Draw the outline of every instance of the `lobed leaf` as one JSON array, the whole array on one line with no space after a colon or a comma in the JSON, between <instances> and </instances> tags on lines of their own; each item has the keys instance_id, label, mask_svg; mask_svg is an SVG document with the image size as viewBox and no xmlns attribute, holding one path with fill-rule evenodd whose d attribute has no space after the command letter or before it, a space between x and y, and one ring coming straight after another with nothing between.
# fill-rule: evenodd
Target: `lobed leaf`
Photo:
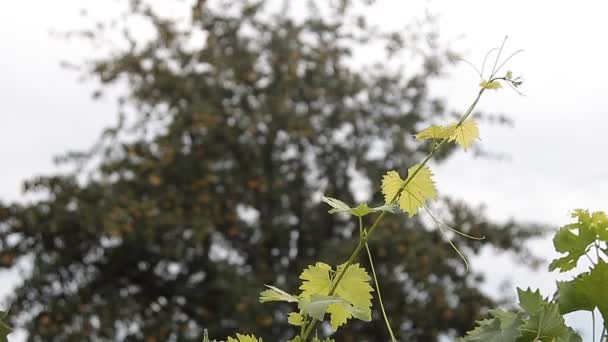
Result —
<instances>
[{"instance_id":1,"label":"lobed leaf","mask_svg":"<svg viewBox=\"0 0 608 342\"><path fill-rule=\"evenodd\" d=\"M325 313L330 313L330 323L335 331L352 317L366 321L371 321L371 302L373 289L369 283L371 279L368 273L358 264L353 264L346 270L332 296L328 295L333 280L331 274L340 274L344 269L345 265L340 265L334 273L330 266L319 262L304 270L300 277L303 281L300 287L302 291L299 307L302 313L322 321Z\"/></svg>"},{"instance_id":2,"label":"lobed leaf","mask_svg":"<svg viewBox=\"0 0 608 342\"><path fill-rule=\"evenodd\" d=\"M290 312L288 316L288 323L295 326L302 326L304 323L304 318L300 313L296 312Z\"/></svg>"},{"instance_id":3,"label":"lobed leaf","mask_svg":"<svg viewBox=\"0 0 608 342\"><path fill-rule=\"evenodd\" d=\"M479 130L477 124L472 120L466 120L460 125L455 124L450 126L448 130L452 132L449 138L449 141L454 141L461 146L462 146L465 151L472 145L475 140L479 138Z\"/></svg>"},{"instance_id":4,"label":"lobed leaf","mask_svg":"<svg viewBox=\"0 0 608 342\"><path fill-rule=\"evenodd\" d=\"M424 166L415 174L414 173L419 167L419 165L415 165L408 169L408 173L411 177L408 177L409 182L405 188L399 199L399 206L403 211L408 213L409 217L413 217L424 204L426 200L433 200L437 199L437 191L433 180L432 179L432 172L428 167Z\"/></svg>"}]
</instances>

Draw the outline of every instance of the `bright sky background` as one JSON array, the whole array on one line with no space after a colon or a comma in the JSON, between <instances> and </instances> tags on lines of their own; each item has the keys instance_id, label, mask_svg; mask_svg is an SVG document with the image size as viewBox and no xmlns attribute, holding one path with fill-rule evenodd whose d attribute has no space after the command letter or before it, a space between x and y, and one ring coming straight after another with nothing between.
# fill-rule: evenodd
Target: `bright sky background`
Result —
<instances>
[{"instance_id":1,"label":"bright sky background","mask_svg":"<svg viewBox=\"0 0 608 342\"><path fill-rule=\"evenodd\" d=\"M569 222L569 211L578 207L596 210L608 210L608 162L606 130L608 126L608 46L606 42L608 3L599 1L526 1L522 0L500 1L441 0L427 1L384 1L368 15L372 21L381 21L388 27L399 28L414 16L421 16L427 6L440 16L439 23L443 37L468 53L467 59L478 66L488 49L499 45L505 35L509 35L507 50L524 49L524 53L516 57L509 67L516 75L524 75L524 98L506 89L483 97L480 108L489 112L505 113L516 122L514 128L481 126L482 146L487 150L508 154L505 160L474 159L463 153L438 169L436 177L440 191L476 204L486 204L491 217L501 219L514 218L548 223L556 228ZM59 60L95 53L86 47L52 38L49 31L82 27L83 19L77 15L81 5L93 6L95 15L103 16L113 12L115 2L84 2L80 0L47 1L22 0L0 2L0 109L0 156L2 163L0 182L1 201L21 200L21 182L34 175L54 172L53 157L71 149L90 147L105 126L115 122L116 107L112 99L91 100L92 84L78 83L77 74L61 69ZM545 265L537 271L527 271L516 266L508 256L495 256L490 250L472 263L487 270L490 280L484 289L490 293L498 294L500 283L507 278L512 282L509 292L500 294L515 296L515 287L539 287L546 296L554 293L556 274L547 273ZM462 63L436 90L448 98L452 107L465 109L474 97L478 80L472 69ZM567 320L578 329L589 332L591 323L588 315L571 316ZM532 243L533 248L548 259L553 257L551 241L546 239ZM9 290L12 276L4 272L0 274L0 297Z\"/></svg>"}]
</instances>

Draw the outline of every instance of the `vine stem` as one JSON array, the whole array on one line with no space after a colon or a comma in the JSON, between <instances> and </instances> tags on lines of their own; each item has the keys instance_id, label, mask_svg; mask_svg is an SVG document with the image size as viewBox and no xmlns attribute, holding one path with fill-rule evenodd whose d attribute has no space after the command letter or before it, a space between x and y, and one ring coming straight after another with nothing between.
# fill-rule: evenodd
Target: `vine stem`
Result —
<instances>
[{"instance_id":1,"label":"vine stem","mask_svg":"<svg viewBox=\"0 0 608 342\"><path fill-rule=\"evenodd\" d=\"M342 269L332 281L332 285L327 296L332 296L335 292L340 282L349 268L353 263L367 243L370 237L376 229L387 213L384 210L376 219L367 233L362 234L356 247ZM449 139L445 138L435 145L429 153L413 172L404 182L399 190L387 204L394 204L404 190L411 181L418 173L429 161L433 156ZM482 87L479 91L475 99L460 119L458 123L451 129L449 136L455 131L462 126L463 122L469 117L479 101L482 95L486 89ZM313 318L309 323L304 331L300 336L302 342L306 342L308 337L314 328L318 320ZM491 78L488 82L490 83L497 80L505 79L502 77Z\"/></svg>"},{"instance_id":2,"label":"vine stem","mask_svg":"<svg viewBox=\"0 0 608 342\"><path fill-rule=\"evenodd\" d=\"M384 307L379 283L377 277L373 260L371 252L369 247L366 242L365 246L373 276L375 286L378 294L378 298L380 305L382 314L388 331L391 338L391 342L397 342L393 332ZM363 233L363 227L362 218L363 217L359 216L359 224L360 232Z\"/></svg>"}]
</instances>

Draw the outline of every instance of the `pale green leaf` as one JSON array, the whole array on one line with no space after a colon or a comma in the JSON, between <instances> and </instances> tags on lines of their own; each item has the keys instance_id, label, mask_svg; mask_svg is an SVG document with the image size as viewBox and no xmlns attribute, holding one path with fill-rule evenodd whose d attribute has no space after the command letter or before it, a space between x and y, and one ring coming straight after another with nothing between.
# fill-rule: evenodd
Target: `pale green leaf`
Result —
<instances>
[{"instance_id":1,"label":"pale green leaf","mask_svg":"<svg viewBox=\"0 0 608 342\"><path fill-rule=\"evenodd\" d=\"M465 151L472 145L475 140L479 138L479 130L477 124L472 120L465 120L461 125L455 124L451 125L449 129L451 133L449 141L454 141L461 146L462 146Z\"/></svg>"},{"instance_id":2,"label":"pale green leaf","mask_svg":"<svg viewBox=\"0 0 608 342\"><path fill-rule=\"evenodd\" d=\"M441 126L437 125L432 125L427 128L421 132L415 135L416 140L435 139L445 139L450 136L450 132L448 127Z\"/></svg>"},{"instance_id":3,"label":"pale green leaf","mask_svg":"<svg viewBox=\"0 0 608 342\"><path fill-rule=\"evenodd\" d=\"M369 213L383 211L394 213L395 211L395 205L386 204L378 207L369 207L367 203L363 203L353 208L349 207L346 203L340 200L331 197L323 196L322 200L333 208L327 212L332 213L346 213L351 214L355 216L362 217L368 215Z\"/></svg>"},{"instance_id":4,"label":"pale green leaf","mask_svg":"<svg viewBox=\"0 0 608 342\"><path fill-rule=\"evenodd\" d=\"M495 80L491 82L485 80L480 83L480 87L485 88L483 89L497 90L501 88L502 88L502 86L499 81Z\"/></svg>"},{"instance_id":5,"label":"pale green leaf","mask_svg":"<svg viewBox=\"0 0 608 342\"><path fill-rule=\"evenodd\" d=\"M351 209L347 204L340 200L331 197L323 196L322 201L326 203L332 207L333 209L330 210L329 213L346 212Z\"/></svg>"},{"instance_id":6,"label":"pale green leaf","mask_svg":"<svg viewBox=\"0 0 608 342\"><path fill-rule=\"evenodd\" d=\"M411 217L415 215L419 209L423 206L427 199L437 199L437 193L434 182L432 179L432 173L428 167L424 166L416 173L420 165L415 165L408 169L408 174L413 176L408 177L408 183L399 196L398 195L405 182L395 170L389 171L384 175L382 183L382 191L388 204L395 197L398 199L399 207Z\"/></svg>"},{"instance_id":7,"label":"pale green leaf","mask_svg":"<svg viewBox=\"0 0 608 342\"><path fill-rule=\"evenodd\" d=\"M391 170L386 173L383 177L382 182L382 192L384 195L386 204L391 204L394 200L398 199L398 195L400 190L404 183L404 180L402 179L397 171Z\"/></svg>"},{"instance_id":8,"label":"pale green leaf","mask_svg":"<svg viewBox=\"0 0 608 342\"><path fill-rule=\"evenodd\" d=\"M399 206L403 211L408 213L409 217L413 217L424 204L428 200L435 200L437 197L437 191L433 180L432 179L433 174L429 168L425 166L420 169L414 176L414 174L419 167L419 165L415 165L408 169L408 173L411 177L408 177L409 182L399 198Z\"/></svg>"},{"instance_id":9,"label":"pale green leaf","mask_svg":"<svg viewBox=\"0 0 608 342\"><path fill-rule=\"evenodd\" d=\"M274 301L297 302L300 300L296 297L278 288L268 285L264 285L270 289L265 290L260 293L259 301L262 303Z\"/></svg>"},{"instance_id":10,"label":"pale green leaf","mask_svg":"<svg viewBox=\"0 0 608 342\"><path fill-rule=\"evenodd\" d=\"M317 262L314 266L310 266L302 272L299 279L303 280L302 285L298 288L302 290L301 297L304 298L308 298L314 294L327 295L331 286L331 280L330 276L331 266L321 262Z\"/></svg>"},{"instance_id":11,"label":"pale green leaf","mask_svg":"<svg viewBox=\"0 0 608 342\"><path fill-rule=\"evenodd\" d=\"M341 325L346 323L348 319L352 318L352 314L346 309L345 305L336 303L329 306L328 306L327 311L331 316L330 323L335 332Z\"/></svg>"}]
</instances>

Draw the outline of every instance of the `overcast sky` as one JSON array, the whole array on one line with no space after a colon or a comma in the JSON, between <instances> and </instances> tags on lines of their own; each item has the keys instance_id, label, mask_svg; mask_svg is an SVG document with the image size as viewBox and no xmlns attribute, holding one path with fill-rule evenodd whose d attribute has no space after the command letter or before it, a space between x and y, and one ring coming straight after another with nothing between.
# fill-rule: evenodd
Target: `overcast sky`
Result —
<instances>
[{"instance_id":1,"label":"overcast sky","mask_svg":"<svg viewBox=\"0 0 608 342\"><path fill-rule=\"evenodd\" d=\"M461 153L437 169L436 178L440 192L478 204L484 203L491 217L499 219L514 218L548 223L556 228L569 222L568 214L574 207L608 211L608 167L606 131L608 127L608 46L606 42L608 5L600 1L567 2L563 1L452 1L384 1L368 14L372 21L381 20L386 27L399 28L414 16L421 16L426 6L440 15L439 24L443 37L467 52L467 59L478 66L489 48L499 45L505 35L509 36L507 49L525 49L510 64L509 69L525 78L524 97L507 90L492 93L482 99L480 109L506 114L516 123L513 128L482 125L481 130L482 146L488 150L509 155L503 160L473 159L470 154ZM22 0L0 2L0 123L0 156L2 163L0 182L1 201L22 200L21 181L35 175L57 171L52 162L53 157L68 150L90 147L103 128L116 120L116 106L112 100L93 101L90 96L93 85L78 83L77 74L60 68L59 60L91 54L87 47L51 38L48 31L82 27L83 19L78 16L78 9L84 2L80 0L44 1ZM515 267L495 267L511 260L505 256L494 257L489 250L482 258L474 259L473 264L488 271L491 279L484 290L497 294L500 282L509 277L515 287L540 287L545 295L553 294L556 274L547 273L545 265L536 273ZM474 96L478 78L469 66L462 64L435 90L447 97L452 107L465 109ZM546 239L534 243L532 248L548 258L553 257L551 241ZM93 13L102 16L112 12L115 2L96 2ZM590 332L589 316L567 318L576 328ZM7 292L6 273L0 273L0 295Z\"/></svg>"}]
</instances>

